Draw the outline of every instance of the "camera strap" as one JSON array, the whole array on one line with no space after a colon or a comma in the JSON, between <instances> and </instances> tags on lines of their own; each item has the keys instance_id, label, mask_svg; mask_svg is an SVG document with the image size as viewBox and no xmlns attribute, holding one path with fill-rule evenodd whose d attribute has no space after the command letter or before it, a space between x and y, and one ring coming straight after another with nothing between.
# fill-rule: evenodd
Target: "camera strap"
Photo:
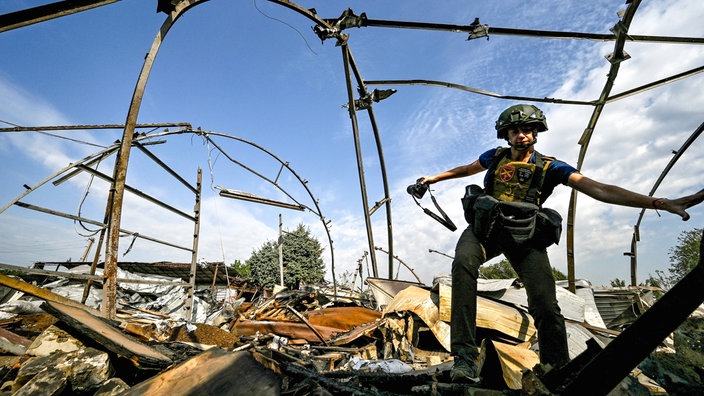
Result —
<instances>
[{"instance_id":1,"label":"camera strap","mask_svg":"<svg viewBox=\"0 0 704 396\"><path fill-rule=\"evenodd\" d=\"M415 196L411 195L418 206L428 215L440 223L451 231L457 230L457 227L449 217L442 209L439 205L430 188L427 189L431 197L433 203L442 217L428 209L423 207L416 198Z\"/></svg>"}]
</instances>

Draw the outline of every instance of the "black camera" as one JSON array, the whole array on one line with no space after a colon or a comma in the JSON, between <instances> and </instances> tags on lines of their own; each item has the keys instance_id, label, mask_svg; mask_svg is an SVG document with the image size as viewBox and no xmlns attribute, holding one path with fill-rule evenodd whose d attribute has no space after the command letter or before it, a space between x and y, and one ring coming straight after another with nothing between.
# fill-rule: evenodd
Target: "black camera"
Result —
<instances>
[{"instance_id":1,"label":"black camera","mask_svg":"<svg viewBox=\"0 0 704 396\"><path fill-rule=\"evenodd\" d=\"M419 178L416 182L416 183L407 187L407 192L413 196L418 199L421 199L424 195L428 189L428 184L424 184L420 182L424 179L423 178Z\"/></svg>"}]
</instances>

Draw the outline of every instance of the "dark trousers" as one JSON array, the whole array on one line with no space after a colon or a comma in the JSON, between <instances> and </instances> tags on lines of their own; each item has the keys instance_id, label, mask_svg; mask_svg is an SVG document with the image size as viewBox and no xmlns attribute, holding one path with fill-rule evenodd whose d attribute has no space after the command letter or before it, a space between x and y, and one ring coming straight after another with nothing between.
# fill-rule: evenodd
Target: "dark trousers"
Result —
<instances>
[{"instance_id":1,"label":"dark trousers","mask_svg":"<svg viewBox=\"0 0 704 396\"><path fill-rule=\"evenodd\" d=\"M519 276L525 287L527 294L529 310L537 329L541 363L561 366L569 361L565 322L557 303L555 282L547 254L546 249L528 248L517 251L503 248L497 243L482 245L472 231L470 226L463 232L458 241L452 266L451 344L452 354L475 358L478 353L476 337L477 287L479 268L486 261L503 253Z\"/></svg>"}]
</instances>

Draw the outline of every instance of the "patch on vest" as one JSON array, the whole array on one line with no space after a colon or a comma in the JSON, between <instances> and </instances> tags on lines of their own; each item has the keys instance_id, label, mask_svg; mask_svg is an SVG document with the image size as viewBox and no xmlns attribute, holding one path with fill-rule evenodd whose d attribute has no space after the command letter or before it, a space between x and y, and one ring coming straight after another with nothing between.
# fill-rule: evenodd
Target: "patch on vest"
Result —
<instances>
[{"instance_id":1,"label":"patch on vest","mask_svg":"<svg viewBox=\"0 0 704 396\"><path fill-rule=\"evenodd\" d=\"M508 164L503 166L499 169L499 178L504 182L509 182L513 177L515 173L515 167L512 165Z\"/></svg>"},{"instance_id":2,"label":"patch on vest","mask_svg":"<svg viewBox=\"0 0 704 396\"><path fill-rule=\"evenodd\" d=\"M526 168L519 168L518 171L517 177L519 182L524 183L530 180L533 174L533 170Z\"/></svg>"}]
</instances>

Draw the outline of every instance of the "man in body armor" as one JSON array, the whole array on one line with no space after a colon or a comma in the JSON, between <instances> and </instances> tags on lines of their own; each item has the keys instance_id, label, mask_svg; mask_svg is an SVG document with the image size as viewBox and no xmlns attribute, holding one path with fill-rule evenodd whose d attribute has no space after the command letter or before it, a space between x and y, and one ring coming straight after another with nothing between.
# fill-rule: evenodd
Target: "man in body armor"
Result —
<instances>
[{"instance_id":1,"label":"man in body armor","mask_svg":"<svg viewBox=\"0 0 704 396\"><path fill-rule=\"evenodd\" d=\"M455 361L450 375L453 382L478 381L476 332L477 286L479 267L491 258L504 254L520 278L526 290L530 313L533 317L538 334L540 362L555 367L561 366L569 361L565 322L557 302L555 282L546 250L547 246L558 241L561 229L561 219L558 213L541 206L558 184L564 184L595 199L611 204L668 211L689 220L685 209L704 201L704 191L677 199L655 198L589 179L564 162L539 154L534 147L538 133L548 129L544 113L534 105L518 104L503 111L496 122L497 138L506 140L509 147L502 147L486 151L475 161L432 176L424 176L418 180L421 185L427 185L444 180L474 175L486 170L483 189L478 186L468 186L468 195L463 199L466 220L470 223L458 240L452 267L451 350Z\"/></svg>"}]
</instances>

